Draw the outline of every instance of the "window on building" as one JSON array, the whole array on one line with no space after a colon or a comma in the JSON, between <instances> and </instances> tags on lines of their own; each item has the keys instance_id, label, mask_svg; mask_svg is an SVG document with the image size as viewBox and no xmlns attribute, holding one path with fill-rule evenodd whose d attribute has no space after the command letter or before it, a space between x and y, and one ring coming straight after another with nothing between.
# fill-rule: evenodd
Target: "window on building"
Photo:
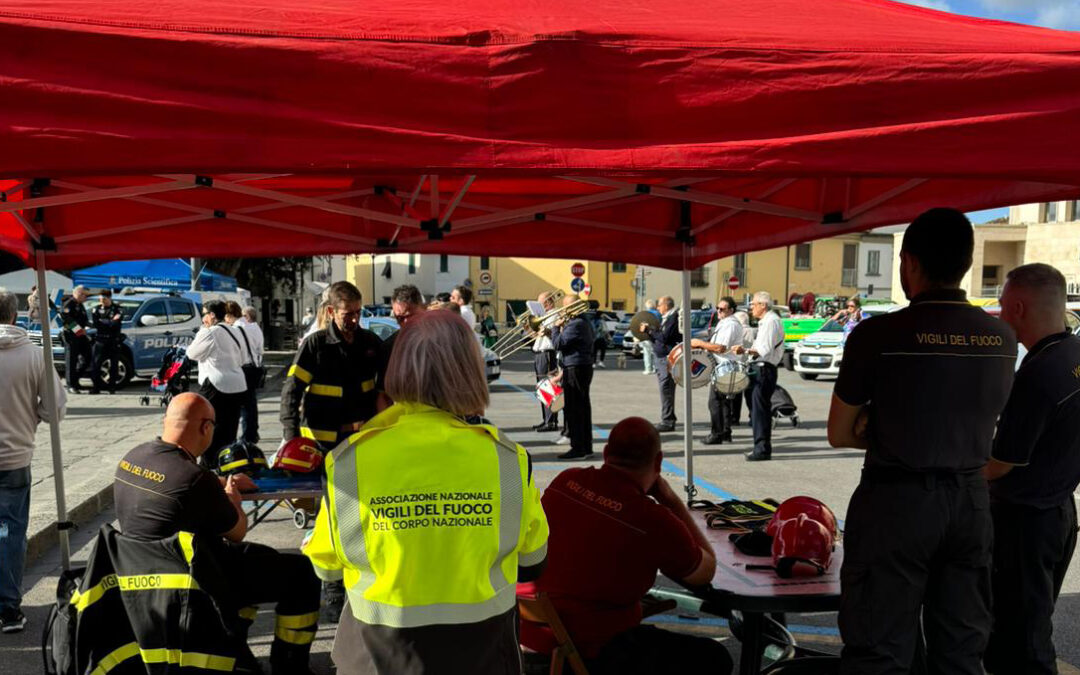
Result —
<instances>
[{"instance_id":1,"label":"window on building","mask_svg":"<svg viewBox=\"0 0 1080 675\"><path fill-rule=\"evenodd\" d=\"M692 298L690 304L692 309L700 309L704 306L705 302L704 298Z\"/></svg>"},{"instance_id":2,"label":"window on building","mask_svg":"<svg viewBox=\"0 0 1080 675\"><path fill-rule=\"evenodd\" d=\"M444 254L440 255L439 269L440 273L449 273L449 256Z\"/></svg>"},{"instance_id":3,"label":"window on building","mask_svg":"<svg viewBox=\"0 0 1080 675\"><path fill-rule=\"evenodd\" d=\"M690 285L693 287L708 287L708 267L703 266L691 271L690 276Z\"/></svg>"},{"instance_id":4,"label":"window on building","mask_svg":"<svg viewBox=\"0 0 1080 675\"><path fill-rule=\"evenodd\" d=\"M867 276L880 276L880 250L869 250L867 256Z\"/></svg>"},{"instance_id":5,"label":"window on building","mask_svg":"<svg viewBox=\"0 0 1080 675\"><path fill-rule=\"evenodd\" d=\"M614 273L623 273L627 272L627 267L626 263L618 262L614 262L616 263L612 263L612 267L611 271Z\"/></svg>"},{"instance_id":6,"label":"window on building","mask_svg":"<svg viewBox=\"0 0 1080 675\"><path fill-rule=\"evenodd\" d=\"M734 256L734 268L732 274L738 278L742 287L747 287L749 282L748 280L747 257L745 253L743 254L738 254Z\"/></svg>"},{"instance_id":7,"label":"window on building","mask_svg":"<svg viewBox=\"0 0 1080 675\"><path fill-rule=\"evenodd\" d=\"M853 287L857 286L857 262L858 244L843 244L842 263L842 273L841 286L846 287Z\"/></svg>"},{"instance_id":8,"label":"window on building","mask_svg":"<svg viewBox=\"0 0 1080 675\"><path fill-rule=\"evenodd\" d=\"M612 300L611 306L614 311L624 311L626 308L626 300Z\"/></svg>"},{"instance_id":9,"label":"window on building","mask_svg":"<svg viewBox=\"0 0 1080 675\"><path fill-rule=\"evenodd\" d=\"M490 270L490 258L486 256L482 256L480 259L480 270Z\"/></svg>"},{"instance_id":10,"label":"window on building","mask_svg":"<svg viewBox=\"0 0 1080 675\"><path fill-rule=\"evenodd\" d=\"M1067 219L1069 222L1080 221L1080 200L1068 202L1069 207L1067 215Z\"/></svg>"},{"instance_id":11,"label":"window on building","mask_svg":"<svg viewBox=\"0 0 1080 675\"><path fill-rule=\"evenodd\" d=\"M1001 271L1002 267L999 265L984 265L982 271L982 282L984 293L990 287L995 287L1000 284Z\"/></svg>"},{"instance_id":12,"label":"window on building","mask_svg":"<svg viewBox=\"0 0 1080 675\"><path fill-rule=\"evenodd\" d=\"M416 254L409 254L408 261L408 274L412 275L416 273Z\"/></svg>"},{"instance_id":13,"label":"window on building","mask_svg":"<svg viewBox=\"0 0 1080 675\"><path fill-rule=\"evenodd\" d=\"M807 243L808 244L799 244L795 246L794 268L798 270L807 270L811 269L811 244Z\"/></svg>"},{"instance_id":14,"label":"window on building","mask_svg":"<svg viewBox=\"0 0 1080 675\"><path fill-rule=\"evenodd\" d=\"M1043 205L1043 215L1042 222L1047 223L1053 223L1058 221L1058 202L1048 202Z\"/></svg>"}]
</instances>

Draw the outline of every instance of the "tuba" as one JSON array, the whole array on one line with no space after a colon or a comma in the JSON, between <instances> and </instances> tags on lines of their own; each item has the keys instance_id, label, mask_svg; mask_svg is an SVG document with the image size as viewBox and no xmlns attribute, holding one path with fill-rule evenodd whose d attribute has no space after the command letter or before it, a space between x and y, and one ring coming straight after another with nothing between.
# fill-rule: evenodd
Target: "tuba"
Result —
<instances>
[{"instance_id":1,"label":"tuba","mask_svg":"<svg viewBox=\"0 0 1080 675\"><path fill-rule=\"evenodd\" d=\"M514 324L490 349L500 358L504 360L513 354L530 345L549 330L557 323L563 322L589 311L590 305L588 300L579 299L569 305L551 310L541 315L535 314L531 311L527 311L517 318ZM551 293L549 297L556 303L566 295L560 289Z\"/></svg>"}]
</instances>

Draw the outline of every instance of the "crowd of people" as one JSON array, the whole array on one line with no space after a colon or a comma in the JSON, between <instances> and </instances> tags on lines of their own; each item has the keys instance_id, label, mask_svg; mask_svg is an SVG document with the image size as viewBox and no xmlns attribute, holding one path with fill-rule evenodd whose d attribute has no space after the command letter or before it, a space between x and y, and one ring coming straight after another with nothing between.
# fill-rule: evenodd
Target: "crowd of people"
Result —
<instances>
[{"instance_id":1,"label":"crowd of people","mask_svg":"<svg viewBox=\"0 0 1080 675\"><path fill-rule=\"evenodd\" d=\"M116 470L116 510L124 536L157 541L189 532L221 543L214 550L230 588L229 607L276 602L273 673L304 673L319 617L321 579L327 620L339 621L332 657L340 673L522 672L520 644L542 652L553 647L549 626L516 612L517 593L549 596L593 673L730 672L733 661L719 642L642 625L642 598L660 572L692 588L712 581L717 554L681 499L661 475L661 433L674 430L673 379L667 356L683 340L673 298L658 299L659 326L641 325L651 344L661 397L660 422L631 417L616 423L603 449L603 465L566 469L540 494L529 453L483 417L490 403L479 334L465 318L466 292L429 304L413 285L394 289L390 307L401 328L385 342L360 326L361 293L342 281L329 288L314 331L304 339L286 375L281 398L282 446L301 439L324 455L326 487L314 529L295 555L244 542L248 520L239 502L251 479L213 475L214 451L237 438L239 420L252 400L245 366L257 363L262 349L239 324L240 308L209 301L190 353L200 364L200 392L179 395L168 405L161 437L130 450ZM1000 321L970 304L958 285L972 263L973 231L964 215L937 208L915 219L904 236L899 274L911 306L867 321L861 318L857 301L844 310L851 328L828 416L828 439L832 446L867 449L864 469L847 514L840 614L843 674L908 672L925 664L930 672L983 673L1056 672L1050 621L1078 536L1073 494L1080 482L1080 339L1064 329L1065 281L1059 271L1042 264L1023 265L1007 275ZM42 391L48 377L40 354L15 325L15 296L0 292L0 375L0 404L25 424L0 429L0 518L25 515L34 427L52 414ZM749 460L771 459L771 398L785 337L768 293L757 292L750 305L756 332L743 323L734 299L723 296L710 338L691 343L720 359L748 357L752 375L747 397L755 441ZM564 422L570 459L592 455L590 389L595 331L583 313L553 313L532 343L536 378L558 376L567 395ZM710 443L728 442L740 399L710 394ZM21 630L19 579L0 574L0 628ZM10 531L0 542L0 562L6 570L22 568ZM237 672L258 672L240 621ZM539 431L558 430L557 416L545 408ZM1018 339L1029 352L1014 376ZM537 299L547 312L556 305L545 293ZM55 378L60 415L66 399ZM78 326L78 306L66 315Z\"/></svg>"}]
</instances>

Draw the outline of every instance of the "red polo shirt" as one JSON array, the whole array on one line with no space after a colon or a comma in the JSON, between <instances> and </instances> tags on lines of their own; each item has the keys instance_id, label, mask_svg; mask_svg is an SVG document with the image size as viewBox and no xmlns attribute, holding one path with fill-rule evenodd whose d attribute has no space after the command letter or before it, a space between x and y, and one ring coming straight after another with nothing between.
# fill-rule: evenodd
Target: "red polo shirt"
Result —
<instances>
[{"instance_id":1,"label":"red polo shirt","mask_svg":"<svg viewBox=\"0 0 1080 675\"><path fill-rule=\"evenodd\" d=\"M698 567L703 554L685 525L670 511L650 498L624 473L606 466L569 469L560 473L543 493L542 502L550 527L546 570L534 586L548 594L577 646L586 657L592 657L616 635L638 625L641 620L641 598L653 586L658 570L673 579L683 579ZM548 652L553 646L548 630L523 620L521 642L535 651Z\"/></svg>"}]
</instances>

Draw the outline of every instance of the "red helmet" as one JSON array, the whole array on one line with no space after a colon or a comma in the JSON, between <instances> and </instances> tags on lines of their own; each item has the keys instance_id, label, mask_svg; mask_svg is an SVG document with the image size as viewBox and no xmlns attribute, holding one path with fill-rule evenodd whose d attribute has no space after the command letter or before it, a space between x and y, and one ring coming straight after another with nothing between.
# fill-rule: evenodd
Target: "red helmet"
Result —
<instances>
[{"instance_id":1,"label":"red helmet","mask_svg":"<svg viewBox=\"0 0 1080 675\"><path fill-rule=\"evenodd\" d=\"M271 469L282 469L299 473L308 473L316 471L322 464L323 456L319 450L315 441L307 438L297 437L288 441L279 449L274 458Z\"/></svg>"},{"instance_id":2,"label":"red helmet","mask_svg":"<svg viewBox=\"0 0 1080 675\"><path fill-rule=\"evenodd\" d=\"M834 544L832 535L824 525L804 514L799 514L797 517L783 521L778 527L772 544L772 559L777 575L784 578L796 576L812 576L824 574L829 567Z\"/></svg>"},{"instance_id":3,"label":"red helmet","mask_svg":"<svg viewBox=\"0 0 1080 675\"><path fill-rule=\"evenodd\" d=\"M806 496L797 496L785 500L777 509L766 528L766 533L775 538L780 525L784 522L796 518L799 514L804 514L823 525L827 531L831 533L834 542L839 541L839 531L836 517L830 508L818 499Z\"/></svg>"}]
</instances>

